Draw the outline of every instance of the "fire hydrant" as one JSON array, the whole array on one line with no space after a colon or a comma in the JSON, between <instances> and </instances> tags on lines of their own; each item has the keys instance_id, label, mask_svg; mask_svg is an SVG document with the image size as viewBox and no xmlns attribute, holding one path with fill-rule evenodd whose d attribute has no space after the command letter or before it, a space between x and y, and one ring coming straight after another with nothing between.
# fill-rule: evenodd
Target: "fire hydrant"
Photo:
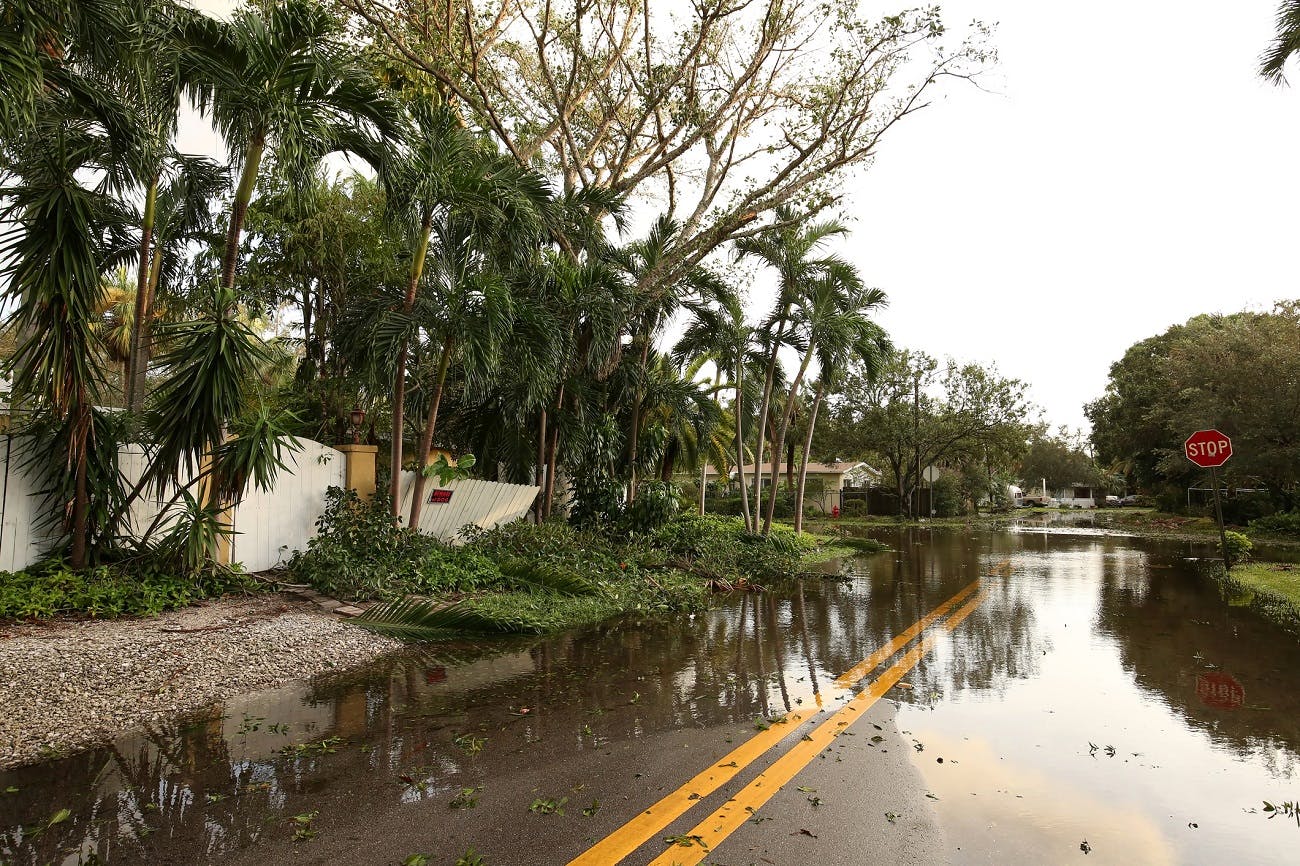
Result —
<instances>
[{"instance_id":1,"label":"fire hydrant","mask_svg":"<svg viewBox=\"0 0 1300 866\"><path fill-rule=\"evenodd\" d=\"M840 518L840 508L838 505L834 505L832 511L832 517L836 519Z\"/></svg>"}]
</instances>

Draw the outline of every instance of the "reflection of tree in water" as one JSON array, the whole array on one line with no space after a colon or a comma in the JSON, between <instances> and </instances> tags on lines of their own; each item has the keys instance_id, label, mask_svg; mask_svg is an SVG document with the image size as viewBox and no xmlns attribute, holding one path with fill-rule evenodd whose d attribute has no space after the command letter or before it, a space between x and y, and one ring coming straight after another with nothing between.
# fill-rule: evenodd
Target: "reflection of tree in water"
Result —
<instances>
[{"instance_id":1,"label":"reflection of tree in water","mask_svg":"<svg viewBox=\"0 0 1300 866\"><path fill-rule=\"evenodd\" d=\"M151 727L138 736L124 737L113 745L43 765L11 771L3 776L19 793L5 799L0 815L0 859L13 864L104 862L191 862L197 852L215 853L254 838L265 829L261 817L279 780L272 772L268 786L244 790L261 766L233 762L230 743L223 737L220 710L175 726ZM40 833L29 832L66 807L72 816Z\"/></svg>"},{"instance_id":2,"label":"reflection of tree in water","mask_svg":"<svg viewBox=\"0 0 1300 866\"><path fill-rule=\"evenodd\" d=\"M1296 753L1300 748L1300 644L1244 607L1233 607L1221 598L1216 584L1195 572L1195 566L1168 553L1159 559L1109 558L1099 587L1098 630L1115 638L1123 667L1132 673L1138 685L1181 714L1192 725L1243 755L1253 755L1277 773L1290 775L1296 767ZM1245 689L1245 707L1235 710L1206 707L1196 696L1197 676L1216 671L1233 676Z\"/></svg>"},{"instance_id":3,"label":"reflection of tree in water","mask_svg":"<svg viewBox=\"0 0 1300 866\"><path fill-rule=\"evenodd\" d=\"M1008 681L1036 674L1044 642L1036 627L1031 588L1019 579L1008 579L1008 559L1021 548L1016 536L960 530L901 529L883 540L899 551L872 560L870 612L864 643L870 648L882 644L979 577L984 600L920 662L905 680L914 687L903 695L903 701L926 703L968 690L1004 690Z\"/></svg>"}]
</instances>

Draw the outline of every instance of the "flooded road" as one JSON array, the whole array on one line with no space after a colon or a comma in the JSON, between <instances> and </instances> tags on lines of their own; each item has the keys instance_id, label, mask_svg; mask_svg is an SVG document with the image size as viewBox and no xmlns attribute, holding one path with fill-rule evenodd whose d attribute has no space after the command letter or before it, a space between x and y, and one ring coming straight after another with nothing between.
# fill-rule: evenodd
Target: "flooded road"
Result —
<instances>
[{"instance_id":1,"label":"flooded road","mask_svg":"<svg viewBox=\"0 0 1300 866\"><path fill-rule=\"evenodd\" d=\"M228 702L202 715L121 738L111 747L0 774L0 863L308 863L547 864L616 862L609 851L628 852L627 863L918 863L1295 863L1300 823L1263 807L1300 800L1293 778L1300 752L1300 643L1227 601L1185 558L1204 550L1065 527L1023 525L1008 531L889 529L878 535L893 551L828 566L837 578L810 578L722 600L705 615L672 621L611 623L552 638L411 649L364 670Z\"/></svg>"}]
</instances>

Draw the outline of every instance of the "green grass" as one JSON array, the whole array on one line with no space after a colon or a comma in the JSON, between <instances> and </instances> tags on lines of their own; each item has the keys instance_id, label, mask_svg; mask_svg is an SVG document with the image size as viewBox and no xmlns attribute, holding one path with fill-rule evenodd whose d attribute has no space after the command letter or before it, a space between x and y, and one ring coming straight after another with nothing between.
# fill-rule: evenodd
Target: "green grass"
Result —
<instances>
[{"instance_id":1,"label":"green grass","mask_svg":"<svg viewBox=\"0 0 1300 866\"><path fill-rule=\"evenodd\" d=\"M1234 581L1252 590L1271 592L1284 598L1300 609L1300 570L1289 564L1284 564L1261 562L1251 562L1233 566L1230 575Z\"/></svg>"},{"instance_id":2,"label":"green grass","mask_svg":"<svg viewBox=\"0 0 1300 866\"><path fill-rule=\"evenodd\" d=\"M1215 563L1209 566L1214 577L1219 581L1232 604L1248 607L1300 639L1300 571L1291 565L1265 562L1249 562L1233 566L1231 572L1225 575L1221 564Z\"/></svg>"}]
</instances>

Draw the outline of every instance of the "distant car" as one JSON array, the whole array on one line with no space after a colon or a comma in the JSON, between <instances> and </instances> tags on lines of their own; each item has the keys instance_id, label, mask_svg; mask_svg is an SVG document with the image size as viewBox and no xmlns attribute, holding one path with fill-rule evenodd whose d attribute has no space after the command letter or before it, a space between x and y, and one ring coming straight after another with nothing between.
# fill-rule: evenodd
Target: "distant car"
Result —
<instances>
[{"instance_id":1,"label":"distant car","mask_svg":"<svg viewBox=\"0 0 1300 866\"><path fill-rule=\"evenodd\" d=\"M1139 497L1136 495L1128 495L1119 499L1119 504L1122 506L1134 506L1138 504Z\"/></svg>"},{"instance_id":2,"label":"distant car","mask_svg":"<svg viewBox=\"0 0 1300 866\"><path fill-rule=\"evenodd\" d=\"M1105 498L1105 502L1110 505L1117 505L1121 503L1120 497L1113 495L1106 495Z\"/></svg>"}]
</instances>

